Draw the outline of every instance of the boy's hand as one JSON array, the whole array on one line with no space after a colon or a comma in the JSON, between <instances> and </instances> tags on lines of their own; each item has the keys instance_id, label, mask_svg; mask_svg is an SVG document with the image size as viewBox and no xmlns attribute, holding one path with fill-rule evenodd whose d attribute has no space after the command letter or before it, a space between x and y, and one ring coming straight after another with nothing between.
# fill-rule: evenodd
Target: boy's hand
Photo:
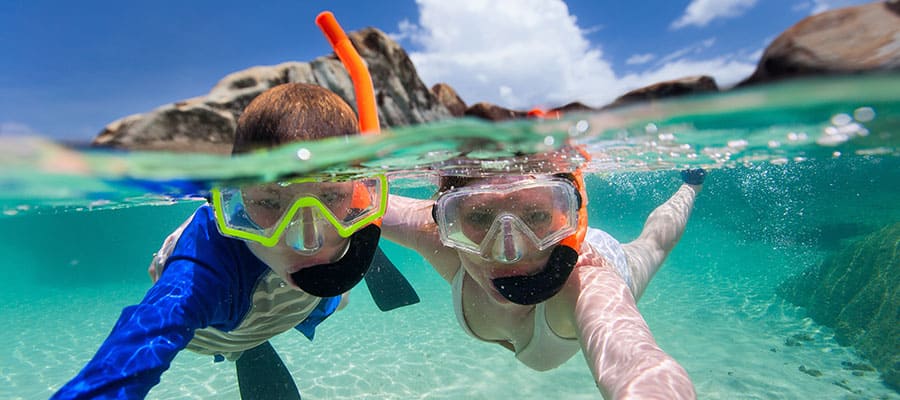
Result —
<instances>
[{"instance_id":1,"label":"boy's hand","mask_svg":"<svg viewBox=\"0 0 900 400\"><path fill-rule=\"evenodd\" d=\"M154 253L150 264L148 268L148 273L154 283L159 279L164 269L167 258L172 252L182 233L193 217L190 217L185 221L174 231L167 237L158 252Z\"/></svg>"},{"instance_id":2,"label":"boy's hand","mask_svg":"<svg viewBox=\"0 0 900 400\"><path fill-rule=\"evenodd\" d=\"M681 171L681 176L684 182L690 185L702 185L704 181L705 177L707 173L704 168L690 168Z\"/></svg>"}]
</instances>

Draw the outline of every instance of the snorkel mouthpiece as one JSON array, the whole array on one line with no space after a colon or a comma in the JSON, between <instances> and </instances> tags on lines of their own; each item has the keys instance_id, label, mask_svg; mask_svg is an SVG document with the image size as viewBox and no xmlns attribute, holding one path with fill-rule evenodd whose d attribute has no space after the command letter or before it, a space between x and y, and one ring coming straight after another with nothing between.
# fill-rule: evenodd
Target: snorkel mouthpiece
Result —
<instances>
[{"instance_id":1,"label":"snorkel mouthpiece","mask_svg":"<svg viewBox=\"0 0 900 400\"><path fill-rule=\"evenodd\" d=\"M377 225L370 224L352 235L345 255L333 263L319 265L303 269L292 274L291 277L299 288L308 293L318 297L332 297L347 292L362 280L368 270L374 256L380 236L381 230Z\"/></svg>"},{"instance_id":2,"label":"snorkel mouthpiece","mask_svg":"<svg viewBox=\"0 0 900 400\"><path fill-rule=\"evenodd\" d=\"M578 253L573 249L567 246L556 246L552 252L546 265L541 271L534 275L512 276L492 279L493 285L502 296L511 302L522 305L534 305L547 300L557 294L564 286L578 259Z\"/></svg>"}]
</instances>

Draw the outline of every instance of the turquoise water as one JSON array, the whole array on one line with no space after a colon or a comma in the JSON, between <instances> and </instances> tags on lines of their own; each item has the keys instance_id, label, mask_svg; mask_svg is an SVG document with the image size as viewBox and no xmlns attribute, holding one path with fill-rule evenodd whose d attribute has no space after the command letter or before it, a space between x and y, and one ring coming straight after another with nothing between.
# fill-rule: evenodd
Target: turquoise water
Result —
<instances>
[{"instance_id":1,"label":"turquoise water","mask_svg":"<svg viewBox=\"0 0 900 400\"><path fill-rule=\"evenodd\" d=\"M900 398L875 372L853 375L841 362L866 362L850 347L838 345L831 329L817 324L801 309L775 295L775 287L788 277L818 263L852 241L900 219L900 156L900 84L894 76L832 81L810 81L551 121L492 125L466 120L400 130L360 143L333 142L305 147L311 158L298 161L298 148L288 148L271 156L229 160L217 157L77 151L35 138L0 138L0 250L6 257L0 268L0 319L7 328L0 350L0 398L45 399L80 370L109 332L123 307L138 302L151 283L145 269L163 238L201 203L182 197L173 184L149 187L178 177L205 181L232 178L265 178L289 171L308 171L360 160L367 169L390 169L395 193L427 198L432 187L422 168L472 146L490 147L484 158L520 150L544 150L570 139L585 146L593 157L586 166L590 225L607 231L623 242L636 238L647 214L679 188L678 170L687 165L704 165L710 172L683 237L638 305L660 345L687 369L702 399ZM384 249L418 289L422 303L386 313L378 311L363 285L351 291L351 305L322 324L313 343L291 331L272 340L295 377L305 399L394 399L597 398L597 390L580 354L556 370L540 373L521 366L507 350L468 338L454 320L448 285L415 253L386 242ZM149 398L239 398L233 365L183 351ZM817 377L799 370L820 370ZM800 347L786 344L799 337Z\"/></svg>"}]
</instances>

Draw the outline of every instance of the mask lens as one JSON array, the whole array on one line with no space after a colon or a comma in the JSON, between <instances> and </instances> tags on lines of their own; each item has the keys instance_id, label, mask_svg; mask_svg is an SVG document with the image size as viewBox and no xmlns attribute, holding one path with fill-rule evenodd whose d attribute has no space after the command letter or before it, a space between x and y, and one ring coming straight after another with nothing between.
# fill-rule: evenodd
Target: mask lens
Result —
<instances>
[{"instance_id":1,"label":"mask lens","mask_svg":"<svg viewBox=\"0 0 900 400\"><path fill-rule=\"evenodd\" d=\"M507 254L498 258L509 260L511 255L518 252L503 250L504 246L508 247L514 242L520 249L525 240L530 241L538 250L543 250L575 232L577 228L577 195L574 187L570 182L560 179L530 179L509 184L485 185L455 189L441 196L436 203L436 218L444 245L475 253L484 254ZM515 240L508 236L515 235Z\"/></svg>"},{"instance_id":2,"label":"mask lens","mask_svg":"<svg viewBox=\"0 0 900 400\"><path fill-rule=\"evenodd\" d=\"M375 177L342 181L305 179L293 181L250 186L239 189L217 189L213 191L213 203L219 223L220 230L223 234L247 240L256 241L267 246L273 246L285 230L291 227L297 214L309 209L315 209L316 226L331 225L341 237L348 237L361 228L375 221L385 213L386 177L381 175Z\"/></svg>"}]
</instances>

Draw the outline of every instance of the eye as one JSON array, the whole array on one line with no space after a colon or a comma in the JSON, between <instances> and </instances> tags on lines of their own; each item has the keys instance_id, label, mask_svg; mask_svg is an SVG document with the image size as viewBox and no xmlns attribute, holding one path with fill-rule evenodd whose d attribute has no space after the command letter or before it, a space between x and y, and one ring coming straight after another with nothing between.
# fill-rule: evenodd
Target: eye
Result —
<instances>
[{"instance_id":1,"label":"eye","mask_svg":"<svg viewBox=\"0 0 900 400\"><path fill-rule=\"evenodd\" d=\"M320 195L321 199L325 204L330 206L340 204L347 198L347 194L342 192L334 191L325 192Z\"/></svg>"},{"instance_id":2,"label":"eye","mask_svg":"<svg viewBox=\"0 0 900 400\"><path fill-rule=\"evenodd\" d=\"M275 211L280 210L282 206L280 200L270 199L263 199L261 200L254 200L250 201L251 205L260 207L267 211Z\"/></svg>"},{"instance_id":3,"label":"eye","mask_svg":"<svg viewBox=\"0 0 900 400\"><path fill-rule=\"evenodd\" d=\"M537 226L545 224L549 222L552 217L550 213L546 211L542 210L536 210L528 213L523 216L523 220L527 225L532 226Z\"/></svg>"},{"instance_id":4,"label":"eye","mask_svg":"<svg viewBox=\"0 0 900 400\"><path fill-rule=\"evenodd\" d=\"M466 214L465 219L467 223L474 227L483 228L489 228L495 218L493 211L489 209L484 210L480 210L476 209Z\"/></svg>"}]
</instances>

